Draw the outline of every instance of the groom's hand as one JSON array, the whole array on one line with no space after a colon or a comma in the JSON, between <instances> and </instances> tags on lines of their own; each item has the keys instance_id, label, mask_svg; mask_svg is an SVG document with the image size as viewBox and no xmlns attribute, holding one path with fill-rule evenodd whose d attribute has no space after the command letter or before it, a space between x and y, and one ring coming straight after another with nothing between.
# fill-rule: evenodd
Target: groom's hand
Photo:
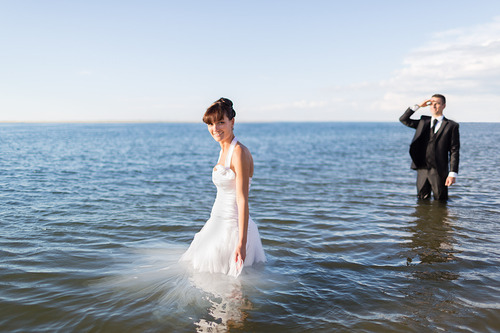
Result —
<instances>
[{"instance_id":1,"label":"groom's hand","mask_svg":"<svg viewBox=\"0 0 500 333\"><path fill-rule=\"evenodd\" d=\"M450 186L456 182L456 178L454 177L447 177L446 181L445 182L445 186L449 187Z\"/></svg>"},{"instance_id":2,"label":"groom's hand","mask_svg":"<svg viewBox=\"0 0 500 333\"><path fill-rule=\"evenodd\" d=\"M419 107L427 107L429 104L430 106L431 100L429 99L425 101L420 104L419 103Z\"/></svg>"}]
</instances>

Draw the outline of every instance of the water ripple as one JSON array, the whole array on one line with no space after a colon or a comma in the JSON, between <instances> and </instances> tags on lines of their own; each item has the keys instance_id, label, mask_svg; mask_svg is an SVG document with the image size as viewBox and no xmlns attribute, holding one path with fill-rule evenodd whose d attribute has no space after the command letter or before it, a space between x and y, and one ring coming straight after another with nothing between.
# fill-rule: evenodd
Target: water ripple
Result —
<instances>
[{"instance_id":1,"label":"water ripple","mask_svg":"<svg viewBox=\"0 0 500 333\"><path fill-rule=\"evenodd\" d=\"M399 124L238 124L239 138L251 149L256 164L250 197L250 211L260 230L269 263L247 271L237 283L221 277L202 276L195 282L177 260L209 216L216 192L209 177L219 149L200 124L40 125L1 125L0 216L0 288L0 331L191 332L201 330L244 332L347 332L500 331L500 255L498 234L500 161L494 149L500 138L500 127L496 124L462 124L463 148L459 183L450 190L452 200L446 205L415 200L414 174L409 168L407 149L412 133ZM207 291L207 280L214 289Z\"/></svg>"}]
</instances>

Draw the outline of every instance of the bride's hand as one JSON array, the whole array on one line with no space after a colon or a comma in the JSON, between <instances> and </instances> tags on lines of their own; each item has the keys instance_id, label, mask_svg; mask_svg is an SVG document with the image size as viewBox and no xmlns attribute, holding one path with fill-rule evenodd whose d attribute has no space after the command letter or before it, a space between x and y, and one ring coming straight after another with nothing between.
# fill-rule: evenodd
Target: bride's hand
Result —
<instances>
[{"instance_id":1,"label":"bride's hand","mask_svg":"<svg viewBox=\"0 0 500 333\"><path fill-rule=\"evenodd\" d=\"M242 264L245 260L246 256L246 248L247 247L239 245L241 246L237 246L235 253L235 261L237 264L240 260Z\"/></svg>"}]
</instances>

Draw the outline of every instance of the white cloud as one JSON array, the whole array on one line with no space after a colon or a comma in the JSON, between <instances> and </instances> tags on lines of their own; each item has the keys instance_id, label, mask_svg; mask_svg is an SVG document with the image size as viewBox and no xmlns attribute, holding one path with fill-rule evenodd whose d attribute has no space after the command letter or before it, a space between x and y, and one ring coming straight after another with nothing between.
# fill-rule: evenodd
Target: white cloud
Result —
<instances>
[{"instance_id":1,"label":"white cloud","mask_svg":"<svg viewBox=\"0 0 500 333\"><path fill-rule=\"evenodd\" d=\"M434 35L428 44L410 52L404 60L404 67L396 72L394 76L381 84L386 90L383 99L373 105L385 111L396 111L397 107L417 103L435 93L441 93L447 96L447 109L445 113L451 118L461 121L500 121L500 114L497 109L500 104L500 45L500 17L496 17L492 22L469 28L464 28L441 32Z\"/></svg>"},{"instance_id":2,"label":"white cloud","mask_svg":"<svg viewBox=\"0 0 500 333\"><path fill-rule=\"evenodd\" d=\"M87 70L79 70L77 74L81 76L89 76L93 74L91 71Z\"/></svg>"},{"instance_id":3,"label":"white cloud","mask_svg":"<svg viewBox=\"0 0 500 333\"><path fill-rule=\"evenodd\" d=\"M305 108L316 109L310 120L323 120L396 121L404 110L409 106L422 101L435 93L443 93L447 98L447 108L444 112L448 117L457 121L469 121L500 122L500 113L498 109L500 102L500 32L500 16L490 22L478 26L456 29L435 33L427 44L409 52L402 62L402 66L386 79L379 82L367 82L330 88L326 94L332 97L325 99L317 98L317 101L300 99L296 101L265 107L269 111L277 111L286 110L288 119L292 120L299 119Z\"/></svg>"}]
</instances>

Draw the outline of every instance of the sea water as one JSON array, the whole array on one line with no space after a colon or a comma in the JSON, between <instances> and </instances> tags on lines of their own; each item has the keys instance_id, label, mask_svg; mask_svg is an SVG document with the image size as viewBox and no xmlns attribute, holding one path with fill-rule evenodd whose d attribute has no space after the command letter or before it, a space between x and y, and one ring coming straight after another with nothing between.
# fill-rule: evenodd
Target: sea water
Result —
<instances>
[{"instance_id":1,"label":"sea water","mask_svg":"<svg viewBox=\"0 0 500 333\"><path fill-rule=\"evenodd\" d=\"M250 213L258 225L268 263L247 269L239 279L191 273L176 262L208 217L216 194L211 179L212 166L217 162L219 145L211 138L204 124L0 124L0 332L191 332L198 331L265 332L500 332L500 242L499 223L500 201L500 124L461 123L461 163L457 184L451 187L449 203L416 200L415 173L410 167L408 146L415 131L397 123L269 123L265 124L235 124L235 134L253 153L255 169L250 195Z\"/></svg>"}]
</instances>

